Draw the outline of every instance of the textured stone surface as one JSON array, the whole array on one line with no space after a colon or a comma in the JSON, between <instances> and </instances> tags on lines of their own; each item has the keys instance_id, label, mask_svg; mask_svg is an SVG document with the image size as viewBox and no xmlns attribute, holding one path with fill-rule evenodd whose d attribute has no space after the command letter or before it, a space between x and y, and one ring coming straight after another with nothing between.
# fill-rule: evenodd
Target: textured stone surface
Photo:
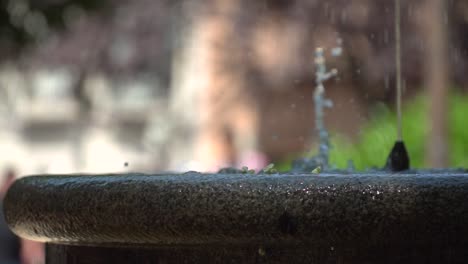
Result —
<instances>
[{"instance_id":1,"label":"textured stone surface","mask_svg":"<svg viewBox=\"0 0 468 264\"><path fill-rule=\"evenodd\" d=\"M265 251L262 255L275 254L280 249L285 250L283 256L320 256L327 259L331 256L339 256L345 259L354 259L366 256L393 256L393 261L397 261L396 256L433 256L438 255L443 259L449 256L467 260L464 249L468 247L468 174L407 175L403 174L379 175L213 175L189 173L180 175L142 175L138 174L85 176L38 176L24 178L18 181L10 188L5 201L6 220L14 232L25 238L54 243L82 245L155 248L164 247L222 247L224 253L230 247L245 247L252 252Z\"/></svg>"}]
</instances>

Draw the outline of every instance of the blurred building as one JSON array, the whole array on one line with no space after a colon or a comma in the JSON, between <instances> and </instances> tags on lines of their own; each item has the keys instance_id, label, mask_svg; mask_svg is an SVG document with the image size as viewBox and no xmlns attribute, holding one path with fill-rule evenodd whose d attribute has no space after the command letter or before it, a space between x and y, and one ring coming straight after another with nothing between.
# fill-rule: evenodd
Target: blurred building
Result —
<instances>
[{"instance_id":1,"label":"blurred building","mask_svg":"<svg viewBox=\"0 0 468 264\"><path fill-rule=\"evenodd\" d=\"M86 104L76 96L75 90L79 82L71 71L65 68L55 69L43 69L32 72L22 72L11 66L0 69L1 83L0 88L2 108L0 118L1 122L0 137L2 151L9 154L3 158L2 163L20 168L22 173L34 173L45 172L49 173L76 172L112 172L147 169L158 166L158 160L154 160L151 150L145 146L145 138L150 125L150 117L161 113L167 103L158 96L153 80L143 79L135 79L130 82L113 83L104 76L89 76L80 84L90 105Z\"/></svg>"}]
</instances>

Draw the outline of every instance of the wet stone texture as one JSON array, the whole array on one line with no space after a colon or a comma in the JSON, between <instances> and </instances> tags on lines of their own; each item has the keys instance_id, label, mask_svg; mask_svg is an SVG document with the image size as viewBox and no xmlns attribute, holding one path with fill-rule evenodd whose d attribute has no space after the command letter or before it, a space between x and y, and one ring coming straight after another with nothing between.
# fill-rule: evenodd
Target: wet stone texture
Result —
<instances>
[{"instance_id":1,"label":"wet stone texture","mask_svg":"<svg viewBox=\"0 0 468 264\"><path fill-rule=\"evenodd\" d=\"M11 187L5 199L5 215L10 228L17 234L25 238L48 242L48 263L310 263L468 263L468 187L468 174L391 174L333 175L329 174L309 175L296 174L266 175L228 175L189 173L178 175L146 175L136 174L114 175L35 176L21 179Z\"/></svg>"}]
</instances>

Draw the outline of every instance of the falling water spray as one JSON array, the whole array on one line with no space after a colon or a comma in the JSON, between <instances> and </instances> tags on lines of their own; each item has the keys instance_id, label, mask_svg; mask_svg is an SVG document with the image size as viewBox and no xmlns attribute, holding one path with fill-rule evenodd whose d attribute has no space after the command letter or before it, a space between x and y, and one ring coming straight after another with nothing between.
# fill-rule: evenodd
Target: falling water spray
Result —
<instances>
[{"instance_id":1,"label":"falling water spray","mask_svg":"<svg viewBox=\"0 0 468 264\"><path fill-rule=\"evenodd\" d=\"M396 76L396 93L397 115L397 141L403 141L402 134L402 114L401 110L402 92L401 64L401 13L400 0L395 0L395 54Z\"/></svg>"},{"instance_id":2,"label":"falling water spray","mask_svg":"<svg viewBox=\"0 0 468 264\"><path fill-rule=\"evenodd\" d=\"M400 0L395 0L395 9L394 13L395 27L395 49L396 81L396 97L397 119L397 139L388 157L386 165L386 169L393 171L401 171L409 169L409 157L405 145L403 141L402 130L402 112L401 108L402 102L402 88L401 65L401 13Z\"/></svg>"}]
</instances>

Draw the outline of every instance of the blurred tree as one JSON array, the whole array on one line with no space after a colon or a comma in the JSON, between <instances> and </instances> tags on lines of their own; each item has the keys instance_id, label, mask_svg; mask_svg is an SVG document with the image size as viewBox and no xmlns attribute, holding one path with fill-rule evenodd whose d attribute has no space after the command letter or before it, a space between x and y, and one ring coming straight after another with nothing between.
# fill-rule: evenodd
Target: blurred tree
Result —
<instances>
[{"instance_id":1,"label":"blurred tree","mask_svg":"<svg viewBox=\"0 0 468 264\"><path fill-rule=\"evenodd\" d=\"M67 21L80 14L108 6L108 1L78 0L44 0L40 1L34 0L0 0L0 59L17 55L29 44L49 36L51 31L65 29L67 25Z\"/></svg>"},{"instance_id":2,"label":"blurred tree","mask_svg":"<svg viewBox=\"0 0 468 264\"><path fill-rule=\"evenodd\" d=\"M448 138L448 91L450 84L448 56L448 35L447 31L448 27L447 10L447 5L446 1L434 0L429 0L424 7L423 31L427 41L426 72L425 82L430 96L430 110L428 113L431 123L428 129L430 135L427 143L428 157L428 164L432 167L446 167L449 161Z\"/></svg>"}]
</instances>

